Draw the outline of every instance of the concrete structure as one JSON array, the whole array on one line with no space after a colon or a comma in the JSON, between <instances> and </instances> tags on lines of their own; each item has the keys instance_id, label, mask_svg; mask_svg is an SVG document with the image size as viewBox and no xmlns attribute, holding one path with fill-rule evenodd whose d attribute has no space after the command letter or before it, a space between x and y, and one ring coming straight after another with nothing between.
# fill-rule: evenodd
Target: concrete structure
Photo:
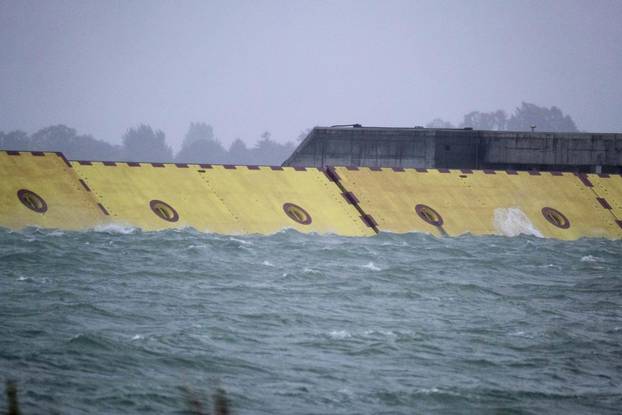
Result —
<instances>
[{"instance_id":1,"label":"concrete structure","mask_svg":"<svg viewBox=\"0 0 622 415\"><path fill-rule=\"evenodd\" d=\"M488 131L461 129L396 128L363 127L357 125L345 127L317 127L313 129L283 166L311 166L322 168L329 166L397 167L406 168L449 168L558 171L609 173L622 173L622 134L567 133Z\"/></svg>"}]
</instances>

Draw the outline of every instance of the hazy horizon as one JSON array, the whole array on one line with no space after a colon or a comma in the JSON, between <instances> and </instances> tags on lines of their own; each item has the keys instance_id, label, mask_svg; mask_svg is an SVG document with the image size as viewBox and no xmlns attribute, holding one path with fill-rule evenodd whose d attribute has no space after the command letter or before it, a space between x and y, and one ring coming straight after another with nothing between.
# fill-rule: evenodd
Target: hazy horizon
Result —
<instances>
[{"instance_id":1,"label":"hazy horizon","mask_svg":"<svg viewBox=\"0 0 622 415\"><path fill-rule=\"evenodd\" d=\"M252 145L266 129L279 142L294 141L303 130L312 126L359 122L364 125L403 126L422 125L438 117L457 124L468 111L512 110L523 101L545 106L558 106L586 131L622 132L622 55L619 44L622 39L622 1L429 2L322 2L235 1L226 3L147 1L122 2L4 1L0 3L0 130L22 129L30 133L49 125L64 124L102 140L118 144L128 128L146 123L166 133L168 143L178 150L191 121L211 123L218 138L227 146L237 137Z\"/></svg>"}]
</instances>

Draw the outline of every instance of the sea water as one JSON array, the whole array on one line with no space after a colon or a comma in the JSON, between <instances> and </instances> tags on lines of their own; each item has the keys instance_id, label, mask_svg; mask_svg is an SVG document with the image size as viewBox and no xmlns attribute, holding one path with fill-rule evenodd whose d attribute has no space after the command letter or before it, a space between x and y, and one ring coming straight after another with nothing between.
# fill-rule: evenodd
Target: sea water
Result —
<instances>
[{"instance_id":1,"label":"sea water","mask_svg":"<svg viewBox=\"0 0 622 415\"><path fill-rule=\"evenodd\" d=\"M18 232L0 230L0 378L16 382L22 414L57 413L68 414L193 413L191 402L200 402L208 413L216 389L224 390L235 414L246 414L579 413L621 413L622 401L622 242L594 239L567 242L530 236L438 238L422 234L384 234L369 238L305 235L289 230L270 236L228 236L200 233L190 229L150 233L118 227L82 232L29 229ZM0 411L7 407L0 397Z\"/></svg>"}]
</instances>

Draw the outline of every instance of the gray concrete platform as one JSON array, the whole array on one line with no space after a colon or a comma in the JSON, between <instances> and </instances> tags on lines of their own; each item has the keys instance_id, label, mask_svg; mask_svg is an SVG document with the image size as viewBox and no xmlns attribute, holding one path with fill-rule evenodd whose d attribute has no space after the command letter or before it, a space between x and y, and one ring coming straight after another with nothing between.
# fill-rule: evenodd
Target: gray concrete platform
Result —
<instances>
[{"instance_id":1,"label":"gray concrete platform","mask_svg":"<svg viewBox=\"0 0 622 415\"><path fill-rule=\"evenodd\" d=\"M543 132L489 131L465 129L444 129L341 126L337 127L315 127L282 165L307 167L348 166L426 168L496 169L622 173L622 134L610 133L559 133Z\"/></svg>"}]
</instances>

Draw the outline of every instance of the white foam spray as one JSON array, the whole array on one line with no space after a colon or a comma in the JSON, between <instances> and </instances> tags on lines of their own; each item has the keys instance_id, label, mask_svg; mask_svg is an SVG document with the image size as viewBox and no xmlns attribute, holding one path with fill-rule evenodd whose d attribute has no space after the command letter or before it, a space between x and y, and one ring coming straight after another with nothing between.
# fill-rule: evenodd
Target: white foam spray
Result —
<instances>
[{"instance_id":1,"label":"white foam spray","mask_svg":"<svg viewBox=\"0 0 622 415\"><path fill-rule=\"evenodd\" d=\"M494 210L493 224L497 232L503 235L511 237L523 234L527 235L531 235L539 237L544 237L536 228L522 210L518 208L498 208Z\"/></svg>"},{"instance_id":2,"label":"white foam spray","mask_svg":"<svg viewBox=\"0 0 622 415\"><path fill-rule=\"evenodd\" d=\"M107 223L109 224L98 225L92 229L96 232L100 232L114 234L131 234L137 231L137 228L126 225L119 224L115 223Z\"/></svg>"},{"instance_id":3,"label":"white foam spray","mask_svg":"<svg viewBox=\"0 0 622 415\"><path fill-rule=\"evenodd\" d=\"M370 262L365 265L361 266L364 268L374 271L380 271L381 269L372 262Z\"/></svg>"}]
</instances>

